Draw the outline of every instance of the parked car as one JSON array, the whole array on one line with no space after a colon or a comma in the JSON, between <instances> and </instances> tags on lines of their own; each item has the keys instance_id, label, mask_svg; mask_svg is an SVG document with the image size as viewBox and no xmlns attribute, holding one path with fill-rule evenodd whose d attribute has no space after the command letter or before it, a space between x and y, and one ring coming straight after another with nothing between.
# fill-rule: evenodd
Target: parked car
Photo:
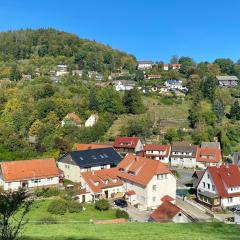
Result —
<instances>
[{"instance_id":1,"label":"parked car","mask_svg":"<svg viewBox=\"0 0 240 240\"><path fill-rule=\"evenodd\" d=\"M233 212L238 211L240 211L240 205L235 205L237 206L234 206L230 208L228 209Z\"/></svg>"},{"instance_id":2,"label":"parked car","mask_svg":"<svg viewBox=\"0 0 240 240\"><path fill-rule=\"evenodd\" d=\"M114 201L115 205L116 205L123 208L128 206L128 204L126 200L122 199L118 199Z\"/></svg>"}]
</instances>

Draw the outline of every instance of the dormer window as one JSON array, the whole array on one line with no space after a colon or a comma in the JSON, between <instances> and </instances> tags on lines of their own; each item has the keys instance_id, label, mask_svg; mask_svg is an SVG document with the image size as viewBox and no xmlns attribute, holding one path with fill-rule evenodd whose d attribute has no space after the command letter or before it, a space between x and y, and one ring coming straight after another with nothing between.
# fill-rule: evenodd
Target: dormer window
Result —
<instances>
[{"instance_id":1,"label":"dormer window","mask_svg":"<svg viewBox=\"0 0 240 240\"><path fill-rule=\"evenodd\" d=\"M130 171L127 172L132 176L136 176L136 172Z\"/></svg>"},{"instance_id":2,"label":"dormer window","mask_svg":"<svg viewBox=\"0 0 240 240\"><path fill-rule=\"evenodd\" d=\"M117 182L117 179L112 179L112 182L115 183Z\"/></svg>"},{"instance_id":3,"label":"dormer window","mask_svg":"<svg viewBox=\"0 0 240 240\"><path fill-rule=\"evenodd\" d=\"M105 180L104 183L107 184L110 182L107 180Z\"/></svg>"},{"instance_id":4,"label":"dormer window","mask_svg":"<svg viewBox=\"0 0 240 240\"><path fill-rule=\"evenodd\" d=\"M119 168L119 171L123 173L125 172L125 169L123 168Z\"/></svg>"},{"instance_id":5,"label":"dormer window","mask_svg":"<svg viewBox=\"0 0 240 240\"><path fill-rule=\"evenodd\" d=\"M94 181L94 185L97 186L99 185L99 182L98 181Z\"/></svg>"}]
</instances>

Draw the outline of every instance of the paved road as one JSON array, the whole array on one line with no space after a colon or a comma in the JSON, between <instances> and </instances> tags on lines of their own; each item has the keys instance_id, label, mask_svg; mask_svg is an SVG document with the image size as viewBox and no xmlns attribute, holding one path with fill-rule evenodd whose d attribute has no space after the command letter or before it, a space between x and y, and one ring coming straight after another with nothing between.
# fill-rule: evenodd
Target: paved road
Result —
<instances>
[{"instance_id":1,"label":"paved road","mask_svg":"<svg viewBox=\"0 0 240 240\"><path fill-rule=\"evenodd\" d=\"M180 207L182 209L193 218L197 220L198 221L206 221L212 217L199 209L197 207L193 206L185 201L181 200L182 199L177 198L176 203L176 205Z\"/></svg>"}]
</instances>

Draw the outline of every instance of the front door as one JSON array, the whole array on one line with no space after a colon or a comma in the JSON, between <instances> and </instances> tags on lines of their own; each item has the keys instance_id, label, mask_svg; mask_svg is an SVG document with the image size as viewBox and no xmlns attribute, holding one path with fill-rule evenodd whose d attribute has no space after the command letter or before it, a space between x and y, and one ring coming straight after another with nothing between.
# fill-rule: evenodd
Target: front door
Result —
<instances>
[{"instance_id":1,"label":"front door","mask_svg":"<svg viewBox=\"0 0 240 240\"><path fill-rule=\"evenodd\" d=\"M108 191L104 191L106 199L108 199Z\"/></svg>"},{"instance_id":2,"label":"front door","mask_svg":"<svg viewBox=\"0 0 240 240\"><path fill-rule=\"evenodd\" d=\"M28 182L22 182L21 185L22 188L27 188L28 186Z\"/></svg>"},{"instance_id":3,"label":"front door","mask_svg":"<svg viewBox=\"0 0 240 240\"><path fill-rule=\"evenodd\" d=\"M86 200L85 195L82 195L82 202L84 203Z\"/></svg>"}]
</instances>

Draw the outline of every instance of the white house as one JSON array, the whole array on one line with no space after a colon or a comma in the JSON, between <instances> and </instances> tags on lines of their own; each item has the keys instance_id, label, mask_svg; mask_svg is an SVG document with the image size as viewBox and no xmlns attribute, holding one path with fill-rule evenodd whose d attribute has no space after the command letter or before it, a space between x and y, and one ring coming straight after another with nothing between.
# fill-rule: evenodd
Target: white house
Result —
<instances>
[{"instance_id":1,"label":"white house","mask_svg":"<svg viewBox=\"0 0 240 240\"><path fill-rule=\"evenodd\" d=\"M154 160L159 160L164 163L168 164L170 160L171 146L172 145L168 145L152 144L145 144L143 150L143 156L149 158L156 159Z\"/></svg>"},{"instance_id":2,"label":"white house","mask_svg":"<svg viewBox=\"0 0 240 240\"><path fill-rule=\"evenodd\" d=\"M152 69L153 63L152 61L138 61L138 69L141 70L145 70Z\"/></svg>"},{"instance_id":3,"label":"white house","mask_svg":"<svg viewBox=\"0 0 240 240\"><path fill-rule=\"evenodd\" d=\"M165 82L165 86L170 90L183 90L182 81L180 80L168 80Z\"/></svg>"},{"instance_id":4,"label":"white house","mask_svg":"<svg viewBox=\"0 0 240 240\"><path fill-rule=\"evenodd\" d=\"M73 76L77 76L82 77L83 71L81 70L73 70L72 73Z\"/></svg>"},{"instance_id":5,"label":"white house","mask_svg":"<svg viewBox=\"0 0 240 240\"><path fill-rule=\"evenodd\" d=\"M185 167L188 168L195 168L196 166L196 160L197 146L189 144L190 143L184 142L174 142L172 145L170 160L171 162L171 166Z\"/></svg>"},{"instance_id":6,"label":"white house","mask_svg":"<svg viewBox=\"0 0 240 240\"><path fill-rule=\"evenodd\" d=\"M114 86L116 91L127 91L131 90L135 87L136 83L135 81L127 80L116 80L112 82L113 86Z\"/></svg>"},{"instance_id":7,"label":"white house","mask_svg":"<svg viewBox=\"0 0 240 240\"><path fill-rule=\"evenodd\" d=\"M124 184L124 188L125 192L131 191L135 193L135 202L132 202L132 204L136 205L141 209L154 209L158 207L162 202L163 197L167 195L171 197L172 199L176 199L176 179L168 167L159 161L142 157L137 156L133 154L129 154L117 165L118 171L118 177L122 180Z\"/></svg>"},{"instance_id":8,"label":"white house","mask_svg":"<svg viewBox=\"0 0 240 240\"><path fill-rule=\"evenodd\" d=\"M62 65L57 65L56 76L58 77L59 76L63 76L69 74L69 72L67 70L67 65L60 64Z\"/></svg>"},{"instance_id":9,"label":"white house","mask_svg":"<svg viewBox=\"0 0 240 240\"><path fill-rule=\"evenodd\" d=\"M207 205L213 209L220 208L226 208L238 205L240 205L240 171L237 165L223 165L219 166L212 166L207 168L204 173L202 178L199 182L197 188L197 193L198 201L202 203Z\"/></svg>"},{"instance_id":10,"label":"white house","mask_svg":"<svg viewBox=\"0 0 240 240\"><path fill-rule=\"evenodd\" d=\"M94 114L93 114L86 120L85 125L85 127L90 127L94 126L97 122L98 118L98 115Z\"/></svg>"},{"instance_id":11,"label":"white house","mask_svg":"<svg viewBox=\"0 0 240 240\"><path fill-rule=\"evenodd\" d=\"M236 224L240 224L240 211L236 211L235 213L234 211L234 223Z\"/></svg>"},{"instance_id":12,"label":"white house","mask_svg":"<svg viewBox=\"0 0 240 240\"><path fill-rule=\"evenodd\" d=\"M59 187L60 176L60 172L56 165L55 159L37 159L35 160L26 160L18 161L2 162L0 165L0 184L4 190L12 190L14 191L20 188L29 188L27 189L35 188Z\"/></svg>"},{"instance_id":13,"label":"white house","mask_svg":"<svg viewBox=\"0 0 240 240\"><path fill-rule=\"evenodd\" d=\"M123 183L118 177L116 173L116 169L115 168L112 168L108 169L104 169L96 171L81 172L81 185L82 189L86 190L82 192L78 196L80 202L94 202L99 199L110 199L118 197L122 197L124 194Z\"/></svg>"},{"instance_id":14,"label":"white house","mask_svg":"<svg viewBox=\"0 0 240 240\"><path fill-rule=\"evenodd\" d=\"M58 167L63 171L65 178L70 180L74 182L80 182L81 178L80 173L83 172L90 171L94 171L102 169L107 169L118 164L119 160L120 162L122 158L113 148L106 147L106 148L91 149L87 150L75 151L70 152L64 155L58 159Z\"/></svg>"}]
</instances>

